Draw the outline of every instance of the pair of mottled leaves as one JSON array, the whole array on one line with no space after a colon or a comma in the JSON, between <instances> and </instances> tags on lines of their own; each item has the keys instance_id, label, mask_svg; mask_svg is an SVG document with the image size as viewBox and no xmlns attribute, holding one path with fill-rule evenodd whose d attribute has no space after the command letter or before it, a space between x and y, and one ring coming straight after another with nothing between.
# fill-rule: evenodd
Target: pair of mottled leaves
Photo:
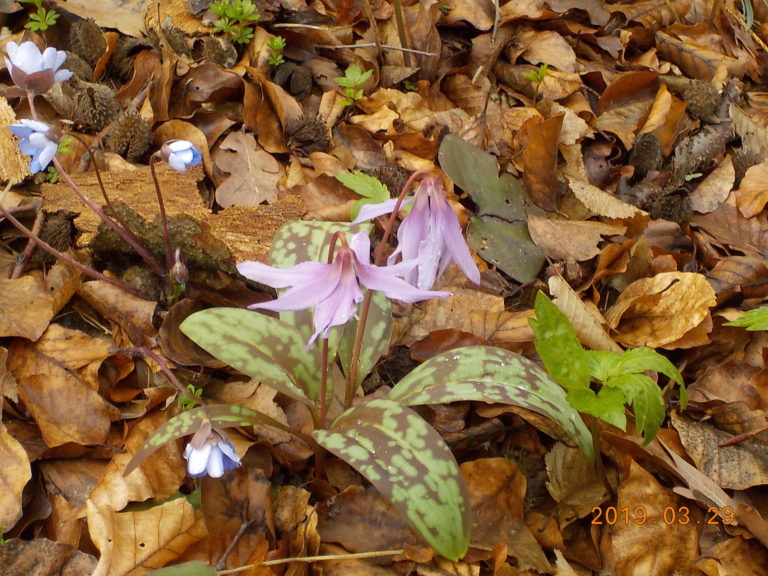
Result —
<instances>
[{"instance_id":1,"label":"pair of mottled leaves","mask_svg":"<svg viewBox=\"0 0 768 576\"><path fill-rule=\"evenodd\" d=\"M577 412L568 404L563 389L541 369L527 359L503 349L477 346L453 350L424 362L398 383L385 398L371 400L345 411L327 429L315 430L312 435L318 444L343 459L365 476L410 522L430 546L446 558L456 560L465 554L469 545L471 518L467 491L456 460L442 438L410 406L461 401L478 401L511 404L529 409L555 420L592 459L594 455L591 436ZM319 408L320 344L307 350L306 344L313 329L310 311L281 314L279 319L246 310L221 308L202 311L190 316L181 326L182 331L200 346L238 370L303 403L316 412ZM280 229L274 241L270 260L286 267L307 259L323 260L330 235L345 224L294 222ZM375 294L358 367L358 384L370 371L388 346L392 315L387 299ZM148 440L148 444L156 448L171 439L194 433L203 416L200 408L178 415ZM221 427L269 423L264 415L241 407L216 406L207 408L213 425ZM349 364L356 325L353 321L342 329L333 331L328 344L333 359L338 351L343 368Z\"/></svg>"},{"instance_id":2,"label":"pair of mottled leaves","mask_svg":"<svg viewBox=\"0 0 768 576\"><path fill-rule=\"evenodd\" d=\"M646 444L655 437L665 416L665 404L659 385L645 373L656 372L665 375L679 385L681 409L687 405L687 394L681 374L669 360L652 349L642 347L628 350L622 353L604 350L584 350L574 330L563 312L540 291L535 301L536 319L528 319L536 337L535 346L550 375L568 391L567 400L576 410L599 418L623 430L626 426L625 403L633 407L636 427L643 436ZM591 386L592 378L601 384L600 389L596 393Z\"/></svg>"}]
</instances>

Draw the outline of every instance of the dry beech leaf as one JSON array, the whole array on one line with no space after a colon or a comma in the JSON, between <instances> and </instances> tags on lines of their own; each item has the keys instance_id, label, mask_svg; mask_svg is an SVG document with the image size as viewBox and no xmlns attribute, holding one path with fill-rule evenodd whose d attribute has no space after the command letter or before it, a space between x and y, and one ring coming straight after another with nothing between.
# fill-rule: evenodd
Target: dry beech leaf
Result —
<instances>
[{"instance_id":1,"label":"dry beech leaf","mask_svg":"<svg viewBox=\"0 0 768 576\"><path fill-rule=\"evenodd\" d=\"M672 95L664 84L660 84L659 88L647 117L642 127L638 132L638 134L654 131L663 126L669 121L669 113L672 105L673 99Z\"/></svg>"},{"instance_id":2,"label":"dry beech leaf","mask_svg":"<svg viewBox=\"0 0 768 576\"><path fill-rule=\"evenodd\" d=\"M732 437L729 433L717 429L710 425L701 424L673 413L672 421L688 454L700 471L713 480L719 486L726 489L743 490L750 487L768 484L768 446L749 440L732 446L720 447L720 443Z\"/></svg>"},{"instance_id":3,"label":"dry beech leaf","mask_svg":"<svg viewBox=\"0 0 768 576\"><path fill-rule=\"evenodd\" d=\"M615 219L619 219L632 218L646 213L638 208L622 201L618 199L611 194L585 181L570 177L568 180L570 187L574 194L593 214Z\"/></svg>"},{"instance_id":4,"label":"dry beech leaf","mask_svg":"<svg viewBox=\"0 0 768 576\"><path fill-rule=\"evenodd\" d=\"M658 90L658 73L646 71L624 73L617 77L605 90L601 96L598 105L597 128L615 133L627 149L631 149L637 133L643 123L647 118Z\"/></svg>"},{"instance_id":5,"label":"dry beech leaf","mask_svg":"<svg viewBox=\"0 0 768 576\"><path fill-rule=\"evenodd\" d=\"M0 181L13 185L20 183L29 173L29 157L23 154L19 148L19 140L6 128L17 120L14 112L4 97L0 97L0 157L4 160L0 165Z\"/></svg>"},{"instance_id":6,"label":"dry beech leaf","mask_svg":"<svg viewBox=\"0 0 768 576\"><path fill-rule=\"evenodd\" d=\"M216 189L216 202L223 207L237 206L257 206L263 202L274 203L277 199L277 184L284 175L284 169L272 155L260 148L252 134L238 131L229 134L222 144L215 160L218 167L230 175Z\"/></svg>"},{"instance_id":7,"label":"dry beech leaf","mask_svg":"<svg viewBox=\"0 0 768 576\"><path fill-rule=\"evenodd\" d=\"M573 522L590 514L595 507L599 506L608 499L609 495L594 466L586 458L580 448L570 448L558 441L545 457L548 479L546 486L551 496L558 504L558 512L559 526L561 530Z\"/></svg>"},{"instance_id":8,"label":"dry beech leaf","mask_svg":"<svg viewBox=\"0 0 768 576\"><path fill-rule=\"evenodd\" d=\"M729 153L696 188L690 195L691 202L693 210L700 213L709 213L716 209L719 204L725 201L733 187L735 180L735 171L730 153Z\"/></svg>"},{"instance_id":9,"label":"dry beech leaf","mask_svg":"<svg viewBox=\"0 0 768 576\"><path fill-rule=\"evenodd\" d=\"M118 513L106 506L98 507L90 499L87 503L87 516L89 533L93 542L101 553L94 576L121 576L131 574L142 574L149 570L160 568L177 559L186 549L200 541L208 534L201 512L194 509L187 499L182 497L174 499L155 507L144 510Z\"/></svg>"},{"instance_id":10,"label":"dry beech leaf","mask_svg":"<svg viewBox=\"0 0 768 576\"><path fill-rule=\"evenodd\" d=\"M444 4L448 9L445 14L441 19L441 24L446 24L451 25L460 22L465 21L469 23L478 30L487 31L493 26L495 18L494 5L484 0L475 1L467 0L449 0Z\"/></svg>"},{"instance_id":11,"label":"dry beech leaf","mask_svg":"<svg viewBox=\"0 0 768 576\"><path fill-rule=\"evenodd\" d=\"M622 293L614 305L606 311L605 317L609 325L620 333L617 340L627 347L645 346L672 349L678 347L675 343L704 323L710 318L709 309L717 303L714 291L705 277L701 274L678 272L663 272L651 278L643 278L632 283Z\"/></svg>"},{"instance_id":12,"label":"dry beech leaf","mask_svg":"<svg viewBox=\"0 0 768 576\"><path fill-rule=\"evenodd\" d=\"M54 315L53 300L40 274L31 274L18 279L0 279L0 336L5 337L15 336L25 338L32 341L37 340L47 327Z\"/></svg>"},{"instance_id":13,"label":"dry beech leaf","mask_svg":"<svg viewBox=\"0 0 768 576\"><path fill-rule=\"evenodd\" d=\"M531 64L538 65L544 63L552 65L559 70L566 72L576 72L577 59L572 47L561 35L553 31L537 31L530 29L515 37L515 41L522 51L522 57Z\"/></svg>"},{"instance_id":14,"label":"dry beech leaf","mask_svg":"<svg viewBox=\"0 0 768 576\"><path fill-rule=\"evenodd\" d=\"M651 474L635 462L631 460L629 475L619 485L616 509L629 511L628 522L620 520L610 527L610 535L615 561L614 573L621 575L667 576L679 570L683 573L690 573L693 563L698 557L698 547L697 514L701 514L697 507L688 504L668 488L661 486ZM665 510L668 518L670 509L678 513L684 505L688 508L690 519L688 523L665 521ZM642 524L634 521L644 516L646 520Z\"/></svg>"},{"instance_id":15,"label":"dry beech leaf","mask_svg":"<svg viewBox=\"0 0 768 576\"><path fill-rule=\"evenodd\" d=\"M0 421L0 484L2 488L0 492L0 526L7 530L14 526L22 515L22 493L25 486L31 477L31 467L29 458L22 446L8 431Z\"/></svg>"},{"instance_id":16,"label":"dry beech leaf","mask_svg":"<svg viewBox=\"0 0 768 576\"><path fill-rule=\"evenodd\" d=\"M580 341L589 348L595 350L612 350L618 352L623 351L608 334L604 328L605 320L595 306L589 302L584 302L561 276L551 276L549 280L549 291L555 298L554 302L566 316L573 327Z\"/></svg>"},{"instance_id":17,"label":"dry beech leaf","mask_svg":"<svg viewBox=\"0 0 768 576\"><path fill-rule=\"evenodd\" d=\"M768 200L768 162L763 162L749 168L746 173L741 182L739 188L735 191L736 203L740 211L744 217L749 218L762 212Z\"/></svg>"},{"instance_id":18,"label":"dry beech leaf","mask_svg":"<svg viewBox=\"0 0 768 576\"><path fill-rule=\"evenodd\" d=\"M732 120L733 128L737 135L741 138L743 146L746 152L754 153L759 159L763 160L768 159L768 132L764 116L759 109L742 108L735 103L731 103L729 109L729 115Z\"/></svg>"},{"instance_id":19,"label":"dry beech leaf","mask_svg":"<svg viewBox=\"0 0 768 576\"><path fill-rule=\"evenodd\" d=\"M530 309L521 311L498 311L474 310L466 315L462 330L482 337L494 344L504 347L515 344L534 342L534 336L527 319L535 316L535 312Z\"/></svg>"},{"instance_id":20,"label":"dry beech leaf","mask_svg":"<svg viewBox=\"0 0 768 576\"><path fill-rule=\"evenodd\" d=\"M600 253L599 243L603 241L603 236L620 235L626 233L626 226L590 221L575 221L559 219L551 219L534 215L528 215L528 229L532 239L537 246L542 249L547 257L556 260L575 261L579 262L590 259Z\"/></svg>"},{"instance_id":21,"label":"dry beech leaf","mask_svg":"<svg viewBox=\"0 0 768 576\"><path fill-rule=\"evenodd\" d=\"M52 447L72 442L80 445L103 444L108 438L111 421L116 412L100 395L98 377L95 373L88 379L88 368L93 364L96 369L109 354L109 347L104 340L93 338L80 331L68 329L53 323L35 343L19 339L15 340L9 349L9 369L17 380L19 396L39 426L46 445Z\"/></svg>"},{"instance_id":22,"label":"dry beech leaf","mask_svg":"<svg viewBox=\"0 0 768 576\"><path fill-rule=\"evenodd\" d=\"M719 77L726 71L732 72L735 76L743 74L743 66L738 60L693 44L687 41L682 41L665 32L657 31L656 38L658 51L664 58L675 64L689 77L709 82Z\"/></svg>"},{"instance_id":23,"label":"dry beech leaf","mask_svg":"<svg viewBox=\"0 0 768 576\"><path fill-rule=\"evenodd\" d=\"M558 204L559 188L557 172L558 148L558 142L564 116L559 114L540 122L533 118L524 126L527 130L527 145L523 154L524 173L523 179L533 202L545 210L553 210Z\"/></svg>"}]
</instances>

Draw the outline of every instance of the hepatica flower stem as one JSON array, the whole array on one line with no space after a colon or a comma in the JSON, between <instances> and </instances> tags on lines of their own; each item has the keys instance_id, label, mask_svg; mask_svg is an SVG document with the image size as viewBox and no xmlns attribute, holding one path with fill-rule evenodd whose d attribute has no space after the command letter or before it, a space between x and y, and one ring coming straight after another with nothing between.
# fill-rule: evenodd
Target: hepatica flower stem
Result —
<instances>
[{"instance_id":1,"label":"hepatica flower stem","mask_svg":"<svg viewBox=\"0 0 768 576\"><path fill-rule=\"evenodd\" d=\"M352 405L356 388L357 370L362 347L362 343L373 293L371 290L367 290L360 311L360 315L354 342L348 378L346 385L344 407L349 409ZM395 207L386 223L381 241L375 249L373 262L374 266L383 266L385 257L385 248L394 228L394 224L405 196L415 181L430 174L427 170L420 170L413 173L406 182L398 197Z\"/></svg>"}]
</instances>

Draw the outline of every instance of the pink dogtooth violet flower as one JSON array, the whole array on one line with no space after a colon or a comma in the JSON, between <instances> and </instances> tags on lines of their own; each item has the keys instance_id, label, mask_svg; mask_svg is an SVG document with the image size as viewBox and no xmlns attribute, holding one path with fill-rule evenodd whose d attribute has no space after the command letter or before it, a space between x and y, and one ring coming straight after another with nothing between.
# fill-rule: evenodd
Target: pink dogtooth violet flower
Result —
<instances>
[{"instance_id":1,"label":"pink dogtooth violet flower","mask_svg":"<svg viewBox=\"0 0 768 576\"><path fill-rule=\"evenodd\" d=\"M192 477L200 477L207 474L213 478L220 478L224 472L241 466L241 461L231 442L222 434L204 423L185 448L184 456L187 461L188 474Z\"/></svg>"},{"instance_id":2,"label":"pink dogtooth violet flower","mask_svg":"<svg viewBox=\"0 0 768 576\"><path fill-rule=\"evenodd\" d=\"M285 269L274 268L258 262L242 262L237 265L238 272L251 280L277 288L292 287L275 300L250 306L251 309L263 309L275 311L294 311L314 307L314 332L308 344L309 347L319 335L326 340L332 327L343 325L356 314L356 305L364 299L361 286L384 293L387 297L411 303L428 299L450 297L450 292L420 290L398 277L413 267L415 263L405 262L394 266L378 267L370 263L370 240L364 232L353 235L348 247L343 240L342 245L336 252L332 263L304 262Z\"/></svg>"},{"instance_id":3,"label":"pink dogtooth violet flower","mask_svg":"<svg viewBox=\"0 0 768 576\"><path fill-rule=\"evenodd\" d=\"M480 272L471 255L464 239L458 218L448 202L444 191L437 177L422 180L413 197L406 200L402 205L413 204L410 213L404 217L397 232L398 247L388 260L391 265L400 254L403 262L414 261L417 265L404 276L405 280L421 289L427 290L433 287L438 276L442 274L451 262L455 262L473 283L480 284ZM397 200L393 199L377 204L369 204L362 207L358 217L352 225L394 211Z\"/></svg>"},{"instance_id":4,"label":"pink dogtooth violet flower","mask_svg":"<svg viewBox=\"0 0 768 576\"><path fill-rule=\"evenodd\" d=\"M61 68L66 59L66 53L53 47L48 47L42 53L33 41L27 41L20 44L11 41L6 44L5 48L6 54L4 58L6 66L15 85L21 90L34 94L42 94L49 90L54 84L65 81L71 78L73 73L66 69ZM9 94L13 96L18 94Z\"/></svg>"},{"instance_id":5,"label":"pink dogtooth violet flower","mask_svg":"<svg viewBox=\"0 0 768 576\"><path fill-rule=\"evenodd\" d=\"M13 134L20 138L19 149L25 154L32 157L30 164L30 173L43 172L53 159L58 149L61 133L60 129L35 120L23 119L18 123L11 124L9 128Z\"/></svg>"},{"instance_id":6,"label":"pink dogtooth violet flower","mask_svg":"<svg viewBox=\"0 0 768 576\"><path fill-rule=\"evenodd\" d=\"M202 154L190 141L176 139L168 141L163 144L160 150L160 157L169 164L169 166L178 172L185 172L187 168L199 164L202 160Z\"/></svg>"}]
</instances>

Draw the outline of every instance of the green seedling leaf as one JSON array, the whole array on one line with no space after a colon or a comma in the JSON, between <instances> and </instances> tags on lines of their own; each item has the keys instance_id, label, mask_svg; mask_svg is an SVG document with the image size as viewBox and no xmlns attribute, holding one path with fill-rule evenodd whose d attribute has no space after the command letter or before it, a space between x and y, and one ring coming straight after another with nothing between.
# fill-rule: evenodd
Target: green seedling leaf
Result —
<instances>
[{"instance_id":1,"label":"green seedling leaf","mask_svg":"<svg viewBox=\"0 0 768 576\"><path fill-rule=\"evenodd\" d=\"M597 394L589 388L577 388L568 392L567 400L571 406L580 412L586 413L601 419L608 423L626 431L626 418L624 405L626 401L625 395L621 389L608 387L603 387Z\"/></svg>"},{"instance_id":2,"label":"green seedling leaf","mask_svg":"<svg viewBox=\"0 0 768 576\"><path fill-rule=\"evenodd\" d=\"M127 476L149 456L164 445L174 440L187 436L192 435L199 430L206 418L206 411L201 407L185 411L171 418L150 436L139 451L134 455L122 475ZM224 428L262 424L272 426L292 433L286 426L270 417L250 409L240 406L219 404L207 406L208 418L214 428Z\"/></svg>"},{"instance_id":3,"label":"green seedling leaf","mask_svg":"<svg viewBox=\"0 0 768 576\"><path fill-rule=\"evenodd\" d=\"M260 313L236 308L215 308L198 312L189 316L180 326L181 331L206 351L243 373L305 404L312 405L319 397L321 347L317 346L307 351L307 338L299 331L287 323Z\"/></svg>"},{"instance_id":4,"label":"green seedling leaf","mask_svg":"<svg viewBox=\"0 0 768 576\"><path fill-rule=\"evenodd\" d=\"M585 352L576 334L566 316L560 310L543 292L539 291L536 296L535 305L536 317L528 320L536 338L535 345L537 351L552 378L569 391L578 388L589 388L590 382L590 369Z\"/></svg>"},{"instance_id":5,"label":"green seedling leaf","mask_svg":"<svg viewBox=\"0 0 768 576\"><path fill-rule=\"evenodd\" d=\"M166 567L147 573L147 576L215 576L219 573L215 569L206 563L201 561L190 561L182 564Z\"/></svg>"},{"instance_id":6,"label":"green seedling leaf","mask_svg":"<svg viewBox=\"0 0 768 576\"><path fill-rule=\"evenodd\" d=\"M755 331L768 330L768 306L764 306L759 308L747 311L740 317L732 321L724 323L724 326L742 327L750 331Z\"/></svg>"},{"instance_id":7,"label":"green seedling leaf","mask_svg":"<svg viewBox=\"0 0 768 576\"><path fill-rule=\"evenodd\" d=\"M443 556L454 561L462 558L468 549L471 521L467 489L453 454L437 432L412 410L388 399L375 399L349 410L337 419L330 430L316 430L313 434L320 445L344 460L366 477L408 520L430 546Z\"/></svg>"},{"instance_id":8,"label":"green seedling leaf","mask_svg":"<svg viewBox=\"0 0 768 576\"><path fill-rule=\"evenodd\" d=\"M511 223L491 217L476 218L472 216L467 232L467 241L478 253L485 260L521 283L528 283L536 278L545 260L544 253L533 243L528 232L527 225L523 223Z\"/></svg>"},{"instance_id":9,"label":"green seedling leaf","mask_svg":"<svg viewBox=\"0 0 768 576\"><path fill-rule=\"evenodd\" d=\"M660 388L650 377L642 374L626 374L612 378L605 384L621 390L628 404L632 406L635 419L635 425L644 438L644 443L648 444L656 435L665 417L665 403Z\"/></svg>"},{"instance_id":10,"label":"green seedling leaf","mask_svg":"<svg viewBox=\"0 0 768 576\"><path fill-rule=\"evenodd\" d=\"M510 175L504 175L500 178L498 174L498 165L494 157L460 138L449 134L442 141L438 155L441 167L453 182L469 194L477 205L479 216L496 216L510 222L525 221L527 217L524 207L523 200L525 193L524 187L519 180Z\"/></svg>"},{"instance_id":11,"label":"green seedling leaf","mask_svg":"<svg viewBox=\"0 0 768 576\"><path fill-rule=\"evenodd\" d=\"M365 204L382 202L390 198L390 192L384 184L374 177L359 171L345 172L335 175L336 179L359 195L364 197L353 205L351 213L351 219L354 220L358 215L361 209Z\"/></svg>"},{"instance_id":12,"label":"green seedling leaf","mask_svg":"<svg viewBox=\"0 0 768 576\"><path fill-rule=\"evenodd\" d=\"M355 385L359 386L363 380L371 371L389 346L392 329L392 308L390 300L381 292L374 292L369 310L359 358ZM354 318L346 324L338 351L340 356L345 375L348 376L351 363L355 337L358 326L358 320Z\"/></svg>"},{"instance_id":13,"label":"green seedling leaf","mask_svg":"<svg viewBox=\"0 0 768 576\"><path fill-rule=\"evenodd\" d=\"M387 399L409 406L471 400L520 406L552 419L579 445L590 460L594 459L592 437L577 411L569 404L563 388L550 378L548 374L531 361L517 354L503 349L483 346L473 346L453 350L434 357L420 365L391 389Z\"/></svg>"},{"instance_id":14,"label":"green seedling leaf","mask_svg":"<svg viewBox=\"0 0 768 576\"><path fill-rule=\"evenodd\" d=\"M345 71L345 76L341 77L335 77L334 81L344 88L356 88L366 82L373 74L373 70L369 70L363 73L358 65L350 65Z\"/></svg>"}]
</instances>

